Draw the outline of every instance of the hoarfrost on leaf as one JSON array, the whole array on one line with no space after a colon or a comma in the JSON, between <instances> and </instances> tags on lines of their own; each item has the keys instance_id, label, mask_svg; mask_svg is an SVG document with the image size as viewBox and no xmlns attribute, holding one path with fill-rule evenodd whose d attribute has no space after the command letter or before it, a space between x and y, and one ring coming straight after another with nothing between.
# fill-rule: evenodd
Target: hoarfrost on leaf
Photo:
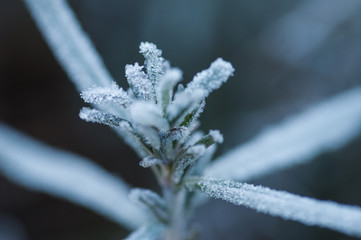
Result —
<instances>
[{"instance_id":1,"label":"hoarfrost on leaf","mask_svg":"<svg viewBox=\"0 0 361 240\"><path fill-rule=\"evenodd\" d=\"M162 56L162 51L158 49L156 45L152 43L146 42L142 42L140 45L140 53L144 55L145 60L145 64L144 62L147 72L147 74L149 78L153 85L154 86L156 85L159 79L159 76L163 74L163 65L164 59Z\"/></svg>"},{"instance_id":2,"label":"hoarfrost on leaf","mask_svg":"<svg viewBox=\"0 0 361 240\"><path fill-rule=\"evenodd\" d=\"M208 69L204 70L196 75L193 79L187 86L185 90L187 92L191 92L197 89L204 89L207 93L206 97L213 91L219 88L223 83L227 81L229 77L233 75L234 69L231 63L227 62L221 58L218 58L212 63Z\"/></svg>"},{"instance_id":3,"label":"hoarfrost on leaf","mask_svg":"<svg viewBox=\"0 0 361 240\"><path fill-rule=\"evenodd\" d=\"M129 188L123 180L107 172L99 166L84 158L68 152L53 148L20 133L4 124L0 123L0 172L9 179L17 183L30 189L42 192L65 199L88 208L118 223L131 229L137 228L151 218L128 199Z\"/></svg>"},{"instance_id":4,"label":"hoarfrost on leaf","mask_svg":"<svg viewBox=\"0 0 361 240\"><path fill-rule=\"evenodd\" d=\"M137 202L143 205L157 217L160 221L165 222L167 221L169 216L168 217L167 205L166 201L156 193L150 190L146 189L134 188L136 189L132 189L129 196L132 201Z\"/></svg>"},{"instance_id":5,"label":"hoarfrost on leaf","mask_svg":"<svg viewBox=\"0 0 361 240\"><path fill-rule=\"evenodd\" d=\"M139 165L145 168L151 167L157 165L159 165L165 163L161 160L153 157L148 157L144 158L141 162L140 160Z\"/></svg>"},{"instance_id":6,"label":"hoarfrost on leaf","mask_svg":"<svg viewBox=\"0 0 361 240\"><path fill-rule=\"evenodd\" d=\"M130 107L130 115L133 121L134 122L140 125L154 127L160 130L167 130L169 129L169 125L167 121L163 118L162 113L158 106L152 103L148 102L138 101L139 102L134 102Z\"/></svg>"},{"instance_id":7,"label":"hoarfrost on leaf","mask_svg":"<svg viewBox=\"0 0 361 240\"><path fill-rule=\"evenodd\" d=\"M100 123L103 124L115 127L116 127L120 126L118 125L124 120L119 117L115 115L110 113L106 113L96 109L86 108L88 107L83 107L80 112L79 115L80 118L88 122Z\"/></svg>"},{"instance_id":8,"label":"hoarfrost on leaf","mask_svg":"<svg viewBox=\"0 0 361 240\"><path fill-rule=\"evenodd\" d=\"M361 230L360 226L361 220L361 208L357 206L344 205L329 201L322 201L289 193L287 192L274 190L261 186L256 186L249 184L211 178L191 178L186 180L186 186L191 190L198 190L205 193L210 197L227 201L237 205L242 205L256 210L260 212L274 216L282 217L284 219L297 221L307 225L311 225L328 228L337 231L353 236L361 237Z\"/></svg>"},{"instance_id":9,"label":"hoarfrost on leaf","mask_svg":"<svg viewBox=\"0 0 361 240\"><path fill-rule=\"evenodd\" d=\"M359 135L361 128L361 86L345 91L321 102L313 105L304 111L288 118L283 122L277 125L269 127L262 131L257 136L246 143L219 157L208 167L205 174L212 177L225 177L237 180L250 180L278 170L294 166L294 165L304 163L312 159L322 152L337 150Z\"/></svg>"},{"instance_id":10,"label":"hoarfrost on leaf","mask_svg":"<svg viewBox=\"0 0 361 240\"><path fill-rule=\"evenodd\" d=\"M125 75L134 95L140 100L149 101L154 101L155 99L154 92L152 84L143 70L142 71L143 67L138 65L140 64L136 63L133 65L126 65L125 70Z\"/></svg>"},{"instance_id":11,"label":"hoarfrost on leaf","mask_svg":"<svg viewBox=\"0 0 361 240\"><path fill-rule=\"evenodd\" d=\"M119 105L123 107L123 108L127 108L131 102L131 100L126 92L121 88L120 88L114 81L110 87L98 87L94 86L86 90L82 91L81 96L83 100L87 103L95 104L114 103Z\"/></svg>"},{"instance_id":12,"label":"hoarfrost on leaf","mask_svg":"<svg viewBox=\"0 0 361 240\"><path fill-rule=\"evenodd\" d=\"M182 71L176 68L172 68L168 70L167 70L163 76L160 79L156 87L157 102L163 111L165 110L168 105L172 100L173 94L173 90L175 86L182 78Z\"/></svg>"}]
</instances>

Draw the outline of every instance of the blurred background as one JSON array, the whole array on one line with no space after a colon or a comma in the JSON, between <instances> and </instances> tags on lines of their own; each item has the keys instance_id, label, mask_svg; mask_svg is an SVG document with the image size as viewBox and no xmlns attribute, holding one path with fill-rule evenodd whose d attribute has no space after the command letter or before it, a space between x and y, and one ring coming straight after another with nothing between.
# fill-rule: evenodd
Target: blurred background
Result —
<instances>
[{"instance_id":1,"label":"blurred background","mask_svg":"<svg viewBox=\"0 0 361 240\"><path fill-rule=\"evenodd\" d=\"M122 87L127 88L124 72L125 63L144 62L137 49L141 41L152 41L163 51L163 56L184 72L184 82L191 80L194 74L208 67L213 60L219 57L231 62L236 70L234 77L207 99L207 106L201 118L203 130L220 129L225 138L225 143L218 148L218 155L250 139L266 126L277 123L314 103L361 84L361 0L279 0L275 1L229 0L201 0L163 1L69 0L71 5L85 30L93 41L110 72ZM50 145L71 151L87 157L135 186L156 189L156 183L150 171L139 167L137 156L107 127L81 121L77 115L84 104L70 81L55 59L36 27L22 1L18 0L0 0L0 120ZM126 230L89 210L41 193L33 192L13 184L0 174L0 239L9 240L121 239L128 234ZM327 199L343 203L361 205L361 136L336 152L322 154L311 163L273 174L251 182L320 199ZM301 224L272 217L219 201L210 201L196 212L194 222L201 232L202 239L353 239L329 230L305 226Z\"/></svg>"}]
</instances>

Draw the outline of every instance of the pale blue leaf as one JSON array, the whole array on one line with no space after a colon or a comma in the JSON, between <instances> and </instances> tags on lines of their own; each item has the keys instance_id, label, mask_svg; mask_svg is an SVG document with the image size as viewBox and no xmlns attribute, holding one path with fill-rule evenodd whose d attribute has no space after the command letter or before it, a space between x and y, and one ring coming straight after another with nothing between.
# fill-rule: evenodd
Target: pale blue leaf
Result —
<instances>
[{"instance_id":1,"label":"pale blue leaf","mask_svg":"<svg viewBox=\"0 0 361 240\"><path fill-rule=\"evenodd\" d=\"M0 172L14 182L30 189L42 192L59 197L88 208L122 225L132 229L138 227L146 221L148 217L146 213L142 211L128 199L129 188L121 179L107 172L97 165L84 158L71 153L53 148L24 135L16 131L5 125L0 123Z\"/></svg>"},{"instance_id":2,"label":"pale blue leaf","mask_svg":"<svg viewBox=\"0 0 361 240\"><path fill-rule=\"evenodd\" d=\"M250 184L233 182L233 181L214 179L188 179L186 185L191 190L198 190L205 193L210 197L227 201L237 205L242 205L266 214L283 218L283 219L297 221L307 225L316 226L327 228L349 235L354 236L361 237L361 208L357 206L353 206L340 204L330 201L322 201L289 193L287 192L274 190L261 186L255 186Z\"/></svg>"},{"instance_id":3,"label":"pale blue leaf","mask_svg":"<svg viewBox=\"0 0 361 240\"><path fill-rule=\"evenodd\" d=\"M104 64L101 58L96 51L94 46L86 34L81 27L73 12L69 7L66 1L62 0L24 0L29 10L40 30L57 59L64 69L79 91L81 91L94 85L101 86L110 86L113 81Z\"/></svg>"},{"instance_id":4,"label":"pale blue leaf","mask_svg":"<svg viewBox=\"0 0 361 240\"><path fill-rule=\"evenodd\" d=\"M252 179L289 167L306 162L314 158L322 152L333 151L341 148L360 134L361 126L361 86L341 93L320 103L314 105L302 112L287 119L278 125L267 128L254 138L215 160L213 164L207 168L205 175L215 177L224 177L232 179L245 180Z\"/></svg>"}]
</instances>

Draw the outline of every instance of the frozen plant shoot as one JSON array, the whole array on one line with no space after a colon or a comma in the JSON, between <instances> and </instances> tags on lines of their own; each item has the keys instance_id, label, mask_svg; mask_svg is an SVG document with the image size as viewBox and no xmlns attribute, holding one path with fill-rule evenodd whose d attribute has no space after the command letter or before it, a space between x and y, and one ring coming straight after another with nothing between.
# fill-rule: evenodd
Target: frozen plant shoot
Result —
<instances>
[{"instance_id":1,"label":"frozen plant shoot","mask_svg":"<svg viewBox=\"0 0 361 240\"><path fill-rule=\"evenodd\" d=\"M234 69L230 63L220 58L216 59L209 68L199 73L185 87L179 82L183 79L181 70L171 67L169 62L162 57L162 52L153 43L143 42L140 46L140 52L145 58L144 67L137 63L125 66L125 74L130 88L126 90L121 89L113 82L110 87L98 87L94 86L82 92L81 96L85 102L102 106L104 110L83 108L80 113L80 117L86 121L99 123L111 126L119 131L126 141L137 153L141 157L140 166L152 169L162 189L162 197L150 190L134 189L131 194L131 198L147 206L157 219L158 223L163 226L165 239L187 239L189 233L187 224L196 195L184 188L188 178L198 176L202 174L215 149L215 144L223 143L223 137L218 130L210 130L207 135L198 130L199 123L197 119L203 110L206 98L212 91L217 89L233 75Z\"/></svg>"}]
</instances>

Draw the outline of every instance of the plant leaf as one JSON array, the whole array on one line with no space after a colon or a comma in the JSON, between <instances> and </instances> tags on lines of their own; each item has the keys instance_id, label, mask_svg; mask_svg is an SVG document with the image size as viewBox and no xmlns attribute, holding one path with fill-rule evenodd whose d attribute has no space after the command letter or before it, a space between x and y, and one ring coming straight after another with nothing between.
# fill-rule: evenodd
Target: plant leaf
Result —
<instances>
[{"instance_id":1,"label":"plant leaf","mask_svg":"<svg viewBox=\"0 0 361 240\"><path fill-rule=\"evenodd\" d=\"M75 85L79 92L94 85L106 87L111 85L114 81L105 66L101 58L87 35L81 27L73 12L69 7L66 1L62 0L51 1L47 0L24 0L31 14L37 25L57 59Z\"/></svg>"},{"instance_id":2,"label":"plant leaf","mask_svg":"<svg viewBox=\"0 0 361 240\"><path fill-rule=\"evenodd\" d=\"M208 178L198 179L188 179L186 185L189 190L198 190L205 193L210 197L225 200L236 205L242 205L273 216L277 216L287 220L297 221L307 225L323 227L331 229L348 235L361 237L361 208L357 206L344 205L329 201L322 201L289 193L287 192L274 190L261 186L255 186L250 184L233 182L233 181Z\"/></svg>"},{"instance_id":3,"label":"plant leaf","mask_svg":"<svg viewBox=\"0 0 361 240\"><path fill-rule=\"evenodd\" d=\"M100 104L113 103L117 104L124 108L127 108L131 102L131 100L127 93L114 82L113 82L111 86L109 87L102 87L92 86L92 87L87 89L87 90L82 91L81 96L86 103L96 104Z\"/></svg>"},{"instance_id":4,"label":"plant leaf","mask_svg":"<svg viewBox=\"0 0 361 240\"><path fill-rule=\"evenodd\" d=\"M164 59L162 56L162 52L160 49L159 50L155 44L148 42L142 42L140 45L140 50L139 52L144 55L145 60L144 64L146 68L148 77L154 86L156 85L159 79L159 76L163 74L163 67Z\"/></svg>"},{"instance_id":5,"label":"plant leaf","mask_svg":"<svg viewBox=\"0 0 361 240\"><path fill-rule=\"evenodd\" d=\"M151 82L148 78L148 76L144 73L143 68L143 66L139 66L139 65L140 64L136 63L134 65L130 65L130 64L126 65L125 69L126 75L125 73L128 82L134 94L137 98L137 99L147 101L151 100L155 100L154 92L154 88Z\"/></svg>"},{"instance_id":6,"label":"plant leaf","mask_svg":"<svg viewBox=\"0 0 361 240\"><path fill-rule=\"evenodd\" d=\"M120 178L110 174L97 165L84 158L71 153L53 148L24 135L16 131L5 125L0 123L0 172L14 182L30 189L42 192L65 199L71 202L84 206L118 223L131 229L137 228L146 221L149 217L146 213L142 211L128 199L129 188Z\"/></svg>"},{"instance_id":7,"label":"plant leaf","mask_svg":"<svg viewBox=\"0 0 361 240\"><path fill-rule=\"evenodd\" d=\"M353 89L343 92L331 98L310 107L303 112L287 119L283 123L267 128L253 139L215 160L213 164L209 166L205 173L207 176L218 177L225 177L242 181L256 178L286 168L309 161L321 153L327 151L333 151L342 147L359 135L361 128L361 86Z\"/></svg>"},{"instance_id":8,"label":"plant leaf","mask_svg":"<svg viewBox=\"0 0 361 240\"><path fill-rule=\"evenodd\" d=\"M169 219L166 201L160 196L156 193L147 189L135 188L131 190L130 195L130 199L134 201L139 203L144 206L157 217L160 221L165 222Z\"/></svg>"},{"instance_id":9,"label":"plant leaf","mask_svg":"<svg viewBox=\"0 0 361 240\"><path fill-rule=\"evenodd\" d=\"M191 92L195 90L200 89L204 90L206 93L205 97L209 95L213 91L219 88L223 83L227 81L229 77L233 75L234 69L231 63L226 61L221 58L219 58L212 62L209 68L200 72L196 74L191 82L187 86L185 90L187 92Z\"/></svg>"}]
</instances>

